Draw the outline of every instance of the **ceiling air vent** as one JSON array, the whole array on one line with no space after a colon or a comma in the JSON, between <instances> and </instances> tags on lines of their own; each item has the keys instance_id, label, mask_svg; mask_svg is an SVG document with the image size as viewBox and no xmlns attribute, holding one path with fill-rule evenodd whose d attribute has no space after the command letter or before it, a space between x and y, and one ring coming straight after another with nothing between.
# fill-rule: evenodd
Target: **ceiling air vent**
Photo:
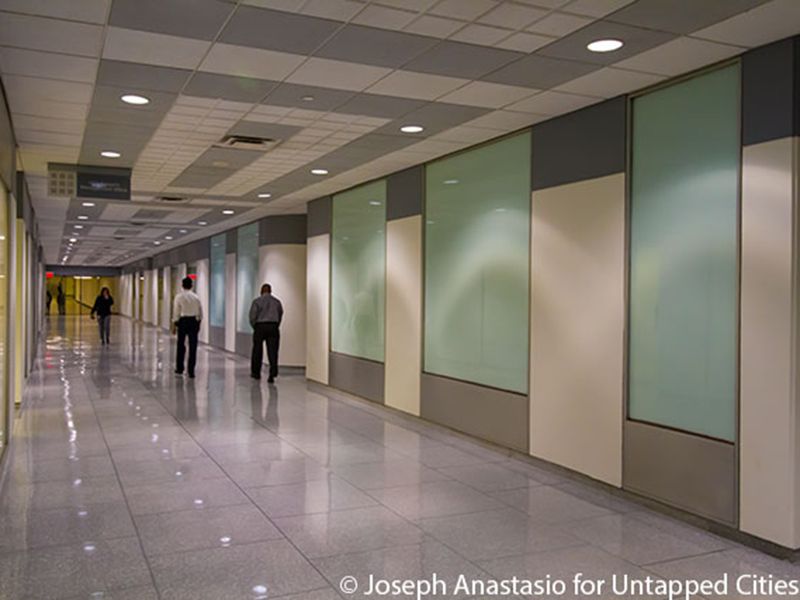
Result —
<instances>
[{"instance_id":1,"label":"ceiling air vent","mask_svg":"<svg viewBox=\"0 0 800 600\"><path fill-rule=\"evenodd\" d=\"M170 195L157 196L157 201L165 203L169 203L173 204L182 203L188 202L188 198L186 197Z\"/></svg>"},{"instance_id":2,"label":"ceiling air vent","mask_svg":"<svg viewBox=\"0 0 800 600\"><path fill-rule=\"evenodd\" d=\"M241 135L233 135L227 135L214 145L217 147L246 150L253 150L265 152L275 147L280 141L272 138Z\"/></svg>"}]
</instances>

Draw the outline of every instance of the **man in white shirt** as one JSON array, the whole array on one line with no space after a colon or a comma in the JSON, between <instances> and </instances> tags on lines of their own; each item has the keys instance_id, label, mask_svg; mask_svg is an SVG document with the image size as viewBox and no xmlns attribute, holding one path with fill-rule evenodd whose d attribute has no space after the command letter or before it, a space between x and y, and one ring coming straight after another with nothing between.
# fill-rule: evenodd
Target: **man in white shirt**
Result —
<instances>
[{"instance_id":1,"label":"man in white shirt","mask_svg":"<svg viewBox=\"0 0 800 600\"><path fill-rule=\"evenodd\" d=\"M183 375L184 370L185 354L186 350L185 345L187 336L189 343L188 370L189 379L195 377L196 356L199 330L203 315L202 307L199 296L191 290L193 283L191 278L185 277L182 281L183 290L175 296L173 304L173 323L178 335L175 374Z\"/></svg>"}]
</instances>

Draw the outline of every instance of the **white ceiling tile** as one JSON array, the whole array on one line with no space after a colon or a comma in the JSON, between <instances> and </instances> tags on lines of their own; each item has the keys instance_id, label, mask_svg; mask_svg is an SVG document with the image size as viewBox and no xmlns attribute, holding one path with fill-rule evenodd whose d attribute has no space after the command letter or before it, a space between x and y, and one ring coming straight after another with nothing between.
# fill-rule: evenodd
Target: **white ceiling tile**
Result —
<instances>
[{"instance_id":1,"label":"white ceiling tile","mask_svg":"<svg viewBox=\"0 0 800 600\"><path fill-rule=\"evenodd\" d=\"M3 0L2 9L8 11L76 21L100 24L105 23L111 0L70 0L64 1L42 0Z\"/></svg>"},{"instance_id":2,"label":"white ceiling tile","mask_svg":"<svg viewBox=\"0 0 800 600\"><path fill-rule=\"evenodd\" d=\"M489 129L499 131L508 132L532 125L537 122L548 118L542 115L538 117L529 113L521 113L502 110L498 110L484 115L466 123L467 126Z\"/></svg>"},{"instance_id":3,"label":"white ceiling tile","mask_svg":"<svg viewBox=\"0 0 800 600\"><path fill-rule=\"evenodd\" d=\"M489 46L493 45L506 38L512 33L510 30L476 24L470 24L465 27L452 36L451 39L464 42Z\"/></svg>"},{"instance_id":4,"label":"white ceiling tile","mask_svg":"<svg viewBox=\"0 0 800 600\"><path fill-rule=\"evenodd\" d=\"M28 129L77 135L82 135L85 125L85 120L80 120L60 119L30 116L18 114L13 117L13 123L15 130Z\"/></svg>"},{"instance_id":5,"label":"white ceiling tile","mask_svg":"<svg viewBox=\"0 0 800 600\"><path fill-rule=\"evenodd\" d=\"M403 28L411 22L416 17L416 13L392 8L374 5L369 5L354 18L352 22L382 28L398 30Z\"/></svg>"},{"instance_id":6,"label":"white ceiling tile","mask_svg":"<svg viewBox=\"0 0 800 600\"><path fill-rule=\"evenodd\" d=\"M62 146L70 148L80 148L82 135L76 135L68 133L63 133L42 131L26 129L18 129L15 131L17 142L24 147L30 144L42 144L47 145Z\"/></svg>"},{"instance_id":7,"label":"white ceiling tile","mask_svg":"<svg viewBox=\"0 0 800 600\"><path fill-rule=\"evenodd\" d=\"M496 46L500 48L525 52L530 53L552 42L557 38L530 33L523 32L519 32L497 43Z\"/></svg>"},{"instance_id":8,"label":"white ceiling tile","mask_svg":"<svg viewBox=\"0 0 800 600\"><path fill-rule=\"evenodd\" d=\"M563 7L565 11L587 16L598 17L603 17L633 2L635 0L575 0Z\"/></svg>"},{"instance_id":9,"label":"white ceiling tile","mask_svg":"<svg viewBox=\"0 0 800 600\"><path fill-rule=\"evenodd\" d=\"M554 115L563 114L589 105L600 101L600 98L566 93L562 92L546 91L510 105L506 108L514 111L545 115Z\"/></svg>"},{"instance_id":10,"label":"white ceiling tile","mask_svg":"<svg viewBox=\"0 0 800 600\"><path fill-rule=\"evenodd\" d=\"M429 15L423 15L405 27L405 31L439 38L446 38L459 29L464 26L464 22L446 18Z\"/></svg>"},{"instance_id":11,"label":"white ceiling tile","mask_svg":"<svg viewBox=\"0 0 800 600\"><path fill-rule=\"evenodd\" d=\"M241 0L241 4L265 8L293 12L297 12L306 0Z\"/></svg>"},{"instance_id":12,"label":"white ceiling tile","mask_svg":"<svg viewBox=\"0 0 800 600\"><path fill-rule=\"evenodd\" d=\"M4 47L0 49L0 71L5 74L16 74L91 83L95 81L99 59L86 57L73 56L55 53Z\"/></svg>"},{"instance_id":13,"label":"white ceiling tile","mask_svg":"<svg viewBox=\"0 0 800 600\"><path fill-rule=\"evenodd\" d=\"M514 0L518 3L525 4L542 8L554 9L563 7L571 1L569 0Z\"/></svg>"},{"instance_id":14,"label":"white ceiling tile","mask_svg":"<svg viewBox=\"0 0 800 600\"><path fill-rule=\"evenodd\" d=\"M661 81L664 77L650 74L611 68L603 68L559 86L554 90L578 94L608 98L649 86Z\"/></svg>"},{"instance_id":15,"label":"white ceiling tile","mask_svg":"<svg viewBox=\"0 0 800 600\"><path fill-rule=\"evenodd\" d=\"M773 0L772 1L740 14L705 29L693 33L692 37L700 38L737 45L752 47L794 35L800 32L800 0Z\"/></svg>"},{"instance_id":16,"label":"white ceiling tile","mask_svg":"<svg viewBox=\"0 0 800 600\"><path fill-rule=\"evenodd\" d=\"M615 64L615 66L623 68L637 70L672 76L678 75L739 54L744 50L740 47L684 37L674 40Z\"/></svg>"},{"instance_id":17,"label":"white ceiling tile","mask_svg":"<svg viewBox=\"0 0 800 600\"><path fill-rule=\"evenodd\" d=\"M92 84L21 76L17 75L4 76L4 84L8 93L10 103L14 112L24 112L20 110L27 102L46 101L87 104L92 100L93 88Z\"/></svg>"},{"instance_id":18,"label":"white ceiling tile","mask_svg":"<svg viewBox=\"0 0 800 600\"><path fill-rule=\"evenodd\" d=\"M427 9L431 6L436 3L437 0L373 0L374 3L397 8L402 8L407 10L422 11Z\"/></svg>"},{"instance_id":19,"label":"white ceiling tile","mask_svg":"<svg viewBox=\"0 0 800 600\"><path fill-rule=\"evenodd\" d=\"M386 68L327 59L315 58L310 58L289 77L286 81L294 83L349 90L360 91L368 87L392 71Z\"/></svg>"},{"instance_id":20,"label":"white ceiling tile","mask_svg":"<svg viewBox=\"0 0 800 600\"><path fill-rule=\"evenodd\" d=\"M564 36L585 26L594 21L592 18L562 13L551 13L551 14L536 22L529 26L526 30L536 33L559 37Z\"/></svg>"},{"instance_id":21,"label":"white ceiling tile","mask_svg":"<svg viewBox=\"0 0 800 600\"><path fill-rule=\"evenodd\" d=\"M528 88L485 82L475 81L441 98L442 101L481 107L498 108L517 101L534 94L536 90Z\"/></svg>"},{"instance_id":22,"label":"white ceiling tile","mask_svg":"<svg viewBox=\"0 0 800 600\"><path fill-rule=\"evenodd\" d=\"M114 27L108 27L105 44L103 51L103 58L116 60L190 69L196 69L212 42Z\"/></svg>"},{"instance_id":23,"label":"white ceiling tile","mask_svg":"<svg viewBox=\"0 0 800 600\"><path fill-rule=\"evenodd\" d=\"M480 17L479 22L487 24L514 29L519 29L530 23L547 15L548 10L517 4L503 3L484 15Z\"/></svg>"},{"instance_id":24,"label":"white ceiling tile","mask_svg":"<svg viewBox=\"0 0 800 600\"><path fill-rule=\"evenodd\" d=\"M358 12L364 8L365 4L361 2L357 2L353 0L309 0L302 8L301 13L334 20L347 21L353 17Z\"/></svg>"},{"instance_id":25,"label":"white ceiling tile","mask_svg":"<svg viewBox=\"0 0 800 600\"><path fill-rule=\"evenodd\" d=\"M397 70L367 89L371 93L382 94L424 100L433 100L466 84L469 81L465 79Z\"/></svg>"},{"instance_id":26,"label":"white ceiling tile","mask_svg":"<svg viewBox=\"0 0 800 600\"><path fill-rule=\"evenodd\" d=\"M428 11L434 14L467 20L471 21L492 9L498 6L499 2L495 0L443 0Z\"/></svg>"},{"instance_id":27,"label":"white ceiling tile","mask_svg":"<svg viewBox=\"0 0 800 600\"><path fill-rule=\"evenodd\" d=\"M114 221L127 221L141 208L134 205L118 203L107 203L100 216L101 220Z\"/></svg>"},{"instance_id":28,"label":"white ceiling tile","mask_svg":"<svg viewBox=\"0 0 800 600\"><path fill-rule=\"evenodd\" d=\"M94 57L99 56L102 46L103 29L101 26L39 17L0 12L0 39L4 46L16 47Z\"/></svg>"},{"instance_id":29,"label":"white ceiling tile","mask_svg":"<svg viewBox=\"0 0 800 600\"><path fill-rule=\"evenodd\" d=\"M224 74L235 74L240 76L276 80L282 80L298 66L302 63L305 57L297 55L227 44L217 43L211 49L198 70Z\"/></svg>"}]
</instances>

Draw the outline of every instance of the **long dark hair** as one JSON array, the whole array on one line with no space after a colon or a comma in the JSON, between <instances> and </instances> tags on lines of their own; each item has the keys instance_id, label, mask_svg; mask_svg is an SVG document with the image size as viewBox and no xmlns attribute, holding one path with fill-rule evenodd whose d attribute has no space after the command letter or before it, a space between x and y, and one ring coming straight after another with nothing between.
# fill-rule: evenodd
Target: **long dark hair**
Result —
<instances>
[{"instance_id":1,"label":"long dark hair","mask_svg":"<svg viewBox=\"0 0 800 600\"><path fill-rule=\"evenodd\" d=\"M111 297L110 290L109 288L104 286L104 287L101 288L100 292L100 296L104 296L104 292L107 292L109 298Z\"/></svg>"}]
</instances>

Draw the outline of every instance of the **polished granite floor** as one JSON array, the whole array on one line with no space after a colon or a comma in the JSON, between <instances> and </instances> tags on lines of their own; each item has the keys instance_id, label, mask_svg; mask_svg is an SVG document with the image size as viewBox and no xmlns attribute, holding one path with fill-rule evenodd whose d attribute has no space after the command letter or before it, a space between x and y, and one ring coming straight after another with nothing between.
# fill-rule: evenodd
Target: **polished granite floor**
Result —
<instances>
[{"instance_id":1,"label":"polished granite floor","mask_svg":"<svg viewBox=\"0 0 800 600\"><path fill-rule=\"evenodd\" d=\"M204 599L271 598L319 600L338 599L341 577L355 576L364 589L368 576L407 579L438 577L453 584L455 578L570 577L578 571L599 579L619 575L689 578L751 573L800 578L800 568L691 527L542 466L535 466L447 431L306 383L301 376L283 376L275 386L249 379L247 361L204 346L199 351L197 380L176 377L172 371L172 338L154 329L115 318L110 347L99 346L94 322L85 318L51 317L41 360L31 377L0 502L0 598Z\"/></svg>"}]
</instances>

